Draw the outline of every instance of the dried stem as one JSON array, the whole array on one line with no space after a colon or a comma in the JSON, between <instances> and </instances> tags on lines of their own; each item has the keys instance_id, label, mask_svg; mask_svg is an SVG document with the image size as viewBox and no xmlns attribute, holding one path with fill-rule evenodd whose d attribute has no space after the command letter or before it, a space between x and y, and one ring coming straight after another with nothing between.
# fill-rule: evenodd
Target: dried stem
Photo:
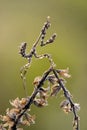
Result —
<instances>
[{"instance_id":1,"label":"dried stem","mask_svg":"<svg viewBox=\"0 0 87 130\"><path fill-rule=\"evenodd\" d=\"M48 71L45 72L42 77L38 85L34 90L27 103L21 111L14 123L12 127L11 126L11 130L16 130L17 129L17 125L20 119L23 115L30 107L33 103L34 100L36 96L39 91L40 87L41 88L47 77L52 70L52 68L49 68Z\"/></svg>"},{"instance_id":2,"label":"dried stem","mask_svg":"<svg viewBox=\"0 0 87 130\"><path fill-rule=\"evenodd\" d=\"M58 82L62 89L64 93L65 98L68 100L71 106L73 114L74 114L74 121L75 121L77 125L76 124L75 130L80 130L79 127L79 118L76 111L75 105L72 99L72 97L70 93L64 85L62 81L60 79L56 70L53 69L53 72L55 76L58 80Z\"/></svg>"}]
</instances>

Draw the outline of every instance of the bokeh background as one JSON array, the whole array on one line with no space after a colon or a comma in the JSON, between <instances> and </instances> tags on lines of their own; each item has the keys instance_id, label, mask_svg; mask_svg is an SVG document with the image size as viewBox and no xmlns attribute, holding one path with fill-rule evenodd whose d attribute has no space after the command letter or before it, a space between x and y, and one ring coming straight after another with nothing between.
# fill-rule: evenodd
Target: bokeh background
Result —
<instances>
[{"instance_id":1,"label":"bokeh background","mask_svg":"<svg viewBox=\"0 0 87 130\"><path fill-rule=\"evenodd\" d=\"M22 58L18 53L20 44L23 42L28 42L28 47L27 51L29 51L38 36L41 29L48 15L51 17L51 22L52 26L48 31L48 36L55 32L57 33L57 38L54 44L49 45L43 48L39 47L37 51L39 54L47 52L47 53L51 53L54 60L58 68L65 68L69 67L70 69L71 78L67 80L67 84L66 85L74 97L74 101L80 103L81 107L79 114L81 120L80 123L81 130L87 130L87 101L87 1L85 0L0 0L0 115L5 113L6 108L10 107L9 102L10 99L14 99L17 97L24 97L24 91L22 86L22 82L20 76L20 69L27 61ZM42 129L49 130L66 130L64 129L71 130L72 128L72 121L73 115L71 114L67 115L63 113L60 109L59 105L62 100L61 94L56 98L54 97L49 99L49 104L47 107L40 109L41 108L32 107L32 114L36 114L36 124L29 127L25 127L25 130L29 129L32 130L44 130ZM32 83L35 76L42 75L45 70L48 69L49 65L48 61L46 59L40 60L33 59L32 65L27 75L27 89L29 96L33 90L33 86Z\"/></svg>"}]
</instances>

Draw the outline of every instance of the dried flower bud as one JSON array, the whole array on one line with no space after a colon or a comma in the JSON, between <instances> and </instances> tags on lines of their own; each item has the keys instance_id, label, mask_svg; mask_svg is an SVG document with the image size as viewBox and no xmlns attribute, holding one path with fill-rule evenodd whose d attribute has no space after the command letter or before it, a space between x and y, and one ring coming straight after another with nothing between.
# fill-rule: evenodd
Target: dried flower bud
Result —
<instances>
[{"instance_id":1,"label":"dried flower bud","mask_svg":"<svg viewBox=\"0 0 87 130\"><path fill-rule=\"evenodd\" d=\"M36 105L38 107L43 107L48 105L47 100L41 99L35 99L34 101L34 105Z\"/></svg>"},{"instance_id":2,"label":"dried flower bud","mask_svg":"<svg viewBox=\"0 0 87 130\"><path fill-rule=\"evenodd\" d=\"M4 116L0 115L0 120L5 122L9 120L11 119L7 116Z\"/></svg>"},{"instance_id":3,"label":"dried flower bud","mask_svg":"<svg viewBox=\"0 0 87 130\"><path fill-rule=\"evenodd\" d=\"M39 76L35 78L33 82L33 83L36 87L39 83L41 79L41 76Z\"/></svg>"},{"instance_id":4,"label":"dried flower bud","mask_svg":"<svg viewBox=\"0 0 87 130\"><path fill-rule=\"evenodd\" d=\"M67 113L68 113L72 111L72 109L69 101L67 100L65 100L61 102L60 106L66 114Z\"/></svg>"},{"instance_id":5,"label":"dried flower bud","mask_svg":"<svg viewBox=\"0 0 87 130\"><path fill-rule=\"evenodd\" d=\"M24 107L27 103L29 99L29 97L27 98L22 98L20 101L21 106L23 106Z\"/></svg>"},{"instance_id":6,"label":"dried flower bud","mask_svg":"<svg viewBox=\"0 0 87 130\"><path fill-rule=\"evenodd\" d=\"M61 89L61 86L58 84L54 84L56 85L53 85L52 89L51 96L56 96Z\"/></svg>"},{"instance_id":7,"label":"dried flower bud","mask_svg":"<svg viewBox=\"0 0 87 130\"><path fill-rule=\"evenodd\" d=\"M39 98L42 99L46 100L48 97L48 93L50 89L50 87L44 88L41 87L39 90L39 91L38 95L39 93Z\"/></svg>"},{"instance_id":8,"label":"dried flower bud","mask_svg":"<svg viewBox=\"0 0 87 130\"><path fill-rule=\"evenodd\" d=\"M35 115L31 116L30 114L26 113L24 113L24 118L21 118L20 122L19 120L19 124L23 125L27 125L30 126L31 124L35 124Z\"/></svg>"},{"instance_id":9,"label":"dried flower bud","mask_svg":"<svg viewBox=\"0 0 87 130\"><path fill-rule=\"evenodd\" d=\"M10 101L10 104L16 108L19 108L20 109L24 107L25 105L26 104L27 104L28 99L27 98L23 98L20 100L19 98L15 98L17 99Z\"/></svg>"},{"instance_id":10,"label":"dried flower bud","mask_svg":"<svg viewBox=\"0 0 87 130\"><path fill-rule=\"evenodd\" d=\"M47 76L47 80L50 81L51 85L52 84L58 83L56 82L58 81L54 74Z\"/></svg>"},{"instance_id":11,"label":"dried flower bud","mask_svg":"<svg viewBox=\"0 0 87 130\"><path fill-rule=\"evenodd\" d=\"M26 113L25 112L25 117L27 121L31 124L35 124L35 117L36 119L35 115L31 116L30 114Z\"/></svg>"},{"instance_id":12,"label":"dried flower bud","mask_svg":"<svg viewBox=\"0 0 87 130\"><path fill-rule=\"evenodd\" d=\"M11 128L9 127L13 126L14 122L14 117L15 119L14 114L15 113L11 113L9 109L8 111L10 112L6 113L6 116L4 116L0 115L0 120L4 122L3 126L2 127L2 128L7 127Z\"/></svg>"},{"instance_id":13,"label":"dried flower bud","mask_svg":"<svg viewBox=\"0 0 87 130\"><path fill-rule=\"evenodd\" d=\"M68 74L69 70L69 68L61 70L57 70L57 71L60 75L61 76L65 77L66 78L70 78L72 76Z\"/></svg>"},{"instance_id":14,"label":"dried flower bud","mask_svg":"<svg viewBox=\"0 0 87 130\"><path fill-rule=\"evenodd\" d=\"M19 98L14 99L16 100L9 101L11 105L15 107L16 108L22 107L20 106L20 102Z\"/></svg>"}]
</instances>

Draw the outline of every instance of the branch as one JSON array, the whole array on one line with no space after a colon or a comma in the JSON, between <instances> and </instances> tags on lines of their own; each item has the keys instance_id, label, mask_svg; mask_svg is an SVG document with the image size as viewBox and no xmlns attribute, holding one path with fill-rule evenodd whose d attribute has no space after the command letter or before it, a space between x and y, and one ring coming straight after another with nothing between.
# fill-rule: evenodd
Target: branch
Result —
<instances>
[{"instance_id":1,"label":"branch","mask_svg":"<svg viewBox=\"0 0 87 130\"><path fill-rule=\"evenodd\" d=\"M57 71L53 69L53 72L55 76L58 80L58 83L61 87L64 93L64 95L67 100L62 102L61 104L61 108L65 109L66 112L72 111L74 115L73 128L74 126L75 130L80 130L79 127L79 116L77 115L77 111L80 109L79 104L73 102L72 97L70 93L64 85L62 81L61 80L58 75L58 71ZM60 73L60 72L59 71L59 73Z\"/></svg>"},{"instance_id":2,"label":"branch","mask_svg":"<svg viewBox=\"0 0 87 130\"><path fill-rule=\"evenodd\" d=\"M18 123L19 124L20 117L21 118L30 107L33 103L36 96L42 86L46 79L46 78L52 70L52 68L48 68L50 69L44 73L40 81L39 82L38 86L35 88L32 94L28 99L27 103L26 104L21 110L20 115L19 113L15 121L14 122L13 127L12 125L11 130L16 130L17 128Z\"/></svg>"}]
</instances>

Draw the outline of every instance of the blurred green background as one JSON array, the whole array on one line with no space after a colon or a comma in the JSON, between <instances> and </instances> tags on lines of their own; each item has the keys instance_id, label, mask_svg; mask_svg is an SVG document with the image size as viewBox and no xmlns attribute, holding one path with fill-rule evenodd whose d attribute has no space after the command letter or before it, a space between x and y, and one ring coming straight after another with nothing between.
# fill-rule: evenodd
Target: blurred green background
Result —
<instances>
[{"instance_id":1,"label":"blurred green background","mask_svg":"<svg viewBox=\"0 0 87 130\"><path fill-rule=\"evenodd\" d=\"M71 78L67 80L67 84L66 85L74 97L74 101L80 103L81 109L79 113L81 121L80 122L81 130L87 130L87 101L86 103L87 95L87 82L86 84L87 78L87 38L87 0L60 0L62 1L56 0L0 0L0 100L0 114L4 114L6 109L6 108L10 107L9 102L10 99L14 99L17 97L24 97L24 91L22 86L22 82L20 76L20 67L24 65L27 61L22 58L18 53L20 44L24 41L28 43L28 52L38 36L41 29L48 15L51 16L51 22L52 26L48 31L48 36L55 32L57 33L57 38L55 43L42 48L38 46L38 52L39 54L47 52L47 53L51 53L54 60L58 68L65 68L69 67L70 69ZM32 114L36 114L36 124L29 127L25 127L25 129L36 130L64 130L64 129L68 130L72 130L72 118L73 118L72 114L66 115L60 110L59 105L62 100L60 93L57 98L53 98L49 99L49 104L47 107L40 109L41 108L32 107ZM33 87L32 83L35 76L42 75L45 70L48 69L49 65L48 61L46 59L40 60L33 59L32 65L27 76L27 87L29 95L33 91Z\"/></svg>"}]
</instances>

